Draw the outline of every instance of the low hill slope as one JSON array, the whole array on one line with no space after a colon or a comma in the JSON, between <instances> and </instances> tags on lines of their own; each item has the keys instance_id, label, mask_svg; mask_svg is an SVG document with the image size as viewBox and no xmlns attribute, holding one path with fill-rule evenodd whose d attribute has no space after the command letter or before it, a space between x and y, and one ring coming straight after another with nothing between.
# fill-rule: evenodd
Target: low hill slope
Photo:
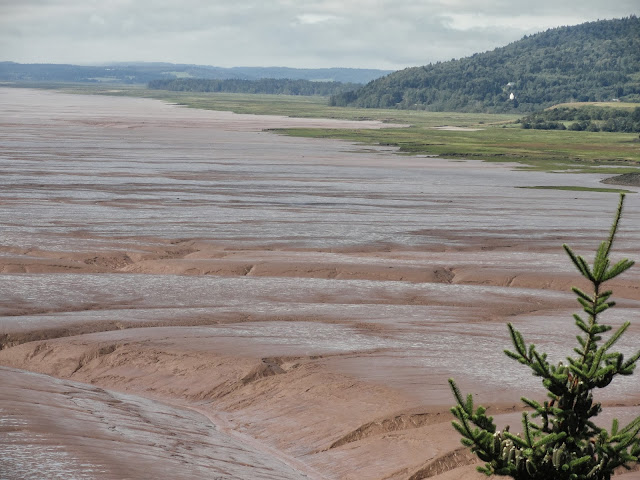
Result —
<instances>
[{"instance_id":1,"label":"low hill slope","mask_svg":"<svg viewBox=\"0 0 640 480\"><path fill-rule=\"evenodd\" d=\"M564 102L613 100L640 101L640 19L632 15L628 18L591 22L569 27L560 27L526 37L507 46L466 58L406 69L371 82L359 90L333 96L330 101L332 105L377 108L413 108L437 111L531 111Z\"/></svg>"}]
</instances>

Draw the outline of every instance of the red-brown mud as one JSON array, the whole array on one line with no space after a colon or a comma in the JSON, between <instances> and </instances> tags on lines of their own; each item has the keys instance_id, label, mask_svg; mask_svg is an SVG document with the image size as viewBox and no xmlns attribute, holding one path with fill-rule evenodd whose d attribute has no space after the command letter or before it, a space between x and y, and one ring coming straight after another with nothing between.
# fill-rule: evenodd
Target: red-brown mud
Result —
<instances>
[{"instance_id":1,"label":"red-brown mud","mask_svg":"<svg viewBox=\"0 0 640 480\"><path fill-rule=\"evenodd\" d=\"M571 313L577 309L569 287L580 283L560 247L566 241L586 255L606 233L618 198L609 193L519 189L526 185L597 185L603 176L517 172L513 166L398 156L387 149L374 150L339 142L281 137L262 130L281 126L349 124L192 110L141 99L72 96L34 90L0 89L0 100L5 112L0 137L0 438L1 478L423 479L479 479L473 459L450 426L448 378L454 376L464 392L474 392L501 424L520 422L520 397L545 395L535 378L500 353L510 346L505 323L511 322L554 359L562 359L574 345ZM629 353L640 345L640 274L637 267L612 285L618 305L606 319L614 324L630 319L634 323L619 347ZM616 415L625 421L640 413L640 387L635 377L614 382L600 397L605 406L604 426ZM635 256L640 242L640 202L629 194L616 255ZM618 476L638 480L638 471Z\"/></svg>"}]
</instances>

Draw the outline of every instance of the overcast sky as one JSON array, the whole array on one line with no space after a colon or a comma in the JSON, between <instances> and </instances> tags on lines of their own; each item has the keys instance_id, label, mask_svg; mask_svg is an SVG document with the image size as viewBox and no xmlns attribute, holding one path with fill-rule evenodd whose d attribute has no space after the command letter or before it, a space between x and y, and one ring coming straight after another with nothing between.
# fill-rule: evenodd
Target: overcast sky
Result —
<instances>
[{"instance_id":1,"label":"overcast sky","mask_svg":"<svg viewBox=\"0 0 640 480\"><path fill-rule=\"evenodd\" d=\"M463 57L505 45L526 35L559 26L640 14L640 0L249 0L0 0L0 61L95 64L116 61L154 61L224 66L346 67L396 69Z\"/></svg>"}]
</instances>

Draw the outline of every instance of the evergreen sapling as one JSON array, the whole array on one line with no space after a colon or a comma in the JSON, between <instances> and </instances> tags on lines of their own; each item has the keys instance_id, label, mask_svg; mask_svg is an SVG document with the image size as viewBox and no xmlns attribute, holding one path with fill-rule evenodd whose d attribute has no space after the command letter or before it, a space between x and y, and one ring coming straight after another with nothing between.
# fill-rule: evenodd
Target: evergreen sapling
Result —
<instances>
[{"instance_id":1,"label":"evergreen sapling","mask_svg":"<svg viewBox=\"0 0 640 480\"><path fill-rule=\"evenodd\" d=\"M622 353L610 351L631 324L627 321L605 340L601 335L612 330L612 326L600 323L600 315L615 304L610 299L612 292L603 288L604 283L616 277L631 267L635 263L625 258L612 265L609 257L622 213L624 198L622 194L611 230L606 241L600 243L592 266L565 244L564 249L578 270L591 284L592 292L587 293L576 287L572 289L585 314L573 316L579 332L578 345L567 359L568 364L551 365L547 360L547 354L539 352L533 344L527 344L519 331L507 324L514 350L505 350L505 354L532 370L533 375L540 377L549 399L540 402L523 397L522 401L534 412L524 412L522 418L522 433L512 434L508 426L502 431L497 431L492 417L486 416L486 410L483 406L474 407L472 394L464 398L453 379L449 382L457 403L451 410L456 419L451 423L462 436L461 442L486 463L477 469L487 475L501 475L520 480L609 480L618 466L629 468L638 461L640 454L640 416L622 428L616 418L609 431L599 427L591 420L602 411L600 403L594 401L593 390L607 386L617 375L631 375L640 356L640 351L626 360Z\"/></svg>"}]
</instances>

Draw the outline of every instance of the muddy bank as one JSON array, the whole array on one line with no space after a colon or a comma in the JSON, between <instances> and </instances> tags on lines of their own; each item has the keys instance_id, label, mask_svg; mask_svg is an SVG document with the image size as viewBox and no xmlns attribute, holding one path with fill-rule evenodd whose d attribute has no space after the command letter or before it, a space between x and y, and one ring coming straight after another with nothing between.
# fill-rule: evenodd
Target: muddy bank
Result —
<instances>
[{"instance_id":1,"label":"muddy bank","mask_svg":"<svg viewBox=\"0 0 640 480\"><path fill-rule=\"evenodd\" d=\"M604 179L601 183L627 186L640 187L640 173L627 173L620 175Z\"/></svg>"},{"instance_id":2,"label":"muddy bank","mask_svg":"<svg viewBox=\"0 0 640 480\"><path fill-rule=\"evenodd\" d=\"M477 479L474 462L450 427L448 378L454 376L464 391L475 392L501 423L520 424L520 395L544 395L531 373L518 369L500 352L509 345L505 322L514 322L526 337L559 361L575 345L571 314L578 307L568 289L578 280L559 245L568 241L581 253L591 252L606 233L617 198L611 193L521 189L517 186L558 184L555 174L515 171L503 165L396 156L391 151L327 141L280 137L262 129L309 124L307 120L246 116L186 109L147 100L74 96L43 92L0 89L0 101L7 111L0 136L0 362L2 423L1 456L10 458L8 478L27 466L21 452L42 451L51 455L29 465L29 475L53 477L61 467L68 478L170 478ZM607 414L626 419L638 414L640 394L636 377L613 383L602 397ZM640 314L640 272L636 268L612 286L619 304L607 319L615 325ZM640 240L640 203L630 194L617 251L633 258ZM563 185L597 186L601 175L563 175ZM640 326L636 321L619 347L627 354L640 345ZM640 478L636 471L619 478Z\"/></svg>"},{"instance_id":3,"label":"muddy bank","mask_svg":"<svg viewBox=\"0 0 640 480\"><path fill-rule=\"evenodd\" d=\"M140 397L108 391L98 387L0 367L0 378L2 382L0 420L0 450L3 454L0 469L3 478L13 479L40 478L124 478L191 479L212 478L301 479L315 477L296 470L295 460L280 459L271 452L260 451L227 433L204 415L193 409L179 408Z\"/></svg>"}]
</instances>

